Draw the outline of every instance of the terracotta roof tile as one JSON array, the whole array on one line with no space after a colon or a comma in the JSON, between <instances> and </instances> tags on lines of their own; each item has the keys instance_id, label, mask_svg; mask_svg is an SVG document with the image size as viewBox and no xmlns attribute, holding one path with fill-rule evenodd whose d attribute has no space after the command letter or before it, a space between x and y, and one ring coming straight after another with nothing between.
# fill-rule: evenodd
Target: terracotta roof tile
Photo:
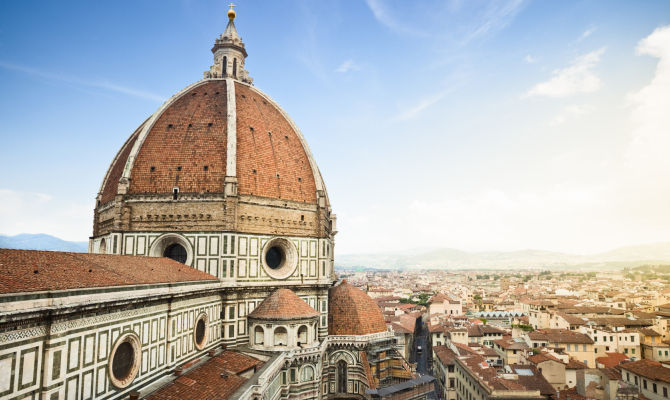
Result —
<instances>
[{"instance_id":1,"label":"terracotta roof tile","mask_svg":"<svg viewBox=\"0 0 670 400\"><path fill-rule=\"evenodd\" d=\"M93 254L27 250L0 249L0 293L17 293L114 286L121 286L198 281L219 281L216 277L197 270L167 258Z\"/></svg>"},{"instance_id":2,"label":"terracotta roof tile","mask_svg":"<svg viewBox=\"0 0 670 400\"><path fill-rule=\"evenodd\" d=\"M249 315L249 317L259 319L289 319L306 318L318 316L320 314L299 297L291 289L281 288L275 291L260 303Z\"/></svg>"},{"instance_id":3,"label":"terracotta roof tile","mask_svg":"<svg viewBox=\"0 0 670 400\"><path fill-rule=\"evenodd\" d=\"M227 107L226 84L225 80L212 80L196 87L183 94L160 115L148 133L136 157L131 171L129 193L145 194L150 193L172 193L173 187L179 187L181 193L196 193L205 192L222 193L224 189L224 179L226 175L226 134L227 124L226 113ZM208 167L205 172L204 166Z\"/></svg>"},{"instance_id":4,"label":"terracotta roof tile","mask_svg":"<svg viewBox=\"0 0 670 400\"><path fill-rule=\"evenodd\" d=\"M243 354L231 351L224 351L193 370L178 378L167 385L146 397L147 400L203 400L224 399L228 398L236 392L248 379L238 374L254 369L258 369L263 365L261 361Z\"/></svg>"},{"instance_id":5,"label":"terracotta roof tile","mask_svg":"<svg viewBox=\"0 0 670 400\"><path fill-rule=\"evenodd\" d=\"M362 335L386 331L386 326L382 312L377 305L365 292L350 285L345 281L329 290L329 303L328 326L330 335Z\"/></svg>"},{"instance_id":6,"label":"terracotta roof tile","mask_svg":"<svg viewBox=\"0 0 670 400\"><path fill-rule=\"evenodd\" d=\"M306 152L297 134L283 115L275 106L268 102L251 87L236 82L235 89L237 112L237 172L239 193L311 203L316 203L316 186L312 169Z\"/></svg>"},{"instance_id":7,"label":"terracotta roof tile","mask_svg":"<svg viewBox=\"0 0 670 400\"><path fill-rule=\"evenodd\" d=\"M621 368L651 380L660 381L670 383L670 368L666 368L659 362L646 359L637 361L623 364L622 363Z\"/></svg>"}]
</instances>

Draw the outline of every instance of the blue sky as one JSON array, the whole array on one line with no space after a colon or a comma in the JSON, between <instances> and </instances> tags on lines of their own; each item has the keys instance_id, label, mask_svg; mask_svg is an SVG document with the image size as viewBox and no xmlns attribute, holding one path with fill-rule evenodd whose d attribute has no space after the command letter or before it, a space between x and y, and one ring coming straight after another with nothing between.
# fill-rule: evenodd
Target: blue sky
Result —
<instances>
[{"instance_id":1,"label":"blue sky","mask_svg":"<svg viewBox=\"0 0 670 400\"><path fill-rule=\"evenodd\" d=\"M665 155L670 140L670 6L668 1L366 1L238 1L236 25L249 53L246 64L256 86L278 101L300 126L323 173L338 220L337 250L340 254L433 247L452 247L469 250L506 250L532 248L589 253L629 244L670 241L670 163ZM227 24L225 1L38 2L0 2L0 167L0 233L45 232L70 240L85 240L91 234L93 199L116 151L137 126L174 92L199 79L212 62L211 45Z\"/></svg>"}]
</instances>

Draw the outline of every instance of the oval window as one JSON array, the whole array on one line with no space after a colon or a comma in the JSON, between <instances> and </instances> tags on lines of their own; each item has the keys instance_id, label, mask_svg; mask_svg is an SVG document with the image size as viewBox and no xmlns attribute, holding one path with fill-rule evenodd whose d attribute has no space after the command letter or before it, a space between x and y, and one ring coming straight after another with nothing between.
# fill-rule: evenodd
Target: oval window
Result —
<instances>
[{"instance_id":1,"label":"oval window","mask_svg":"<svg viewBox=\"0 0 670 400\"><path fill-rule=\"evenodd\" d=\"M174 243L166 247L164 251L163 256L172 259L181 263L185 263L187 258L187 252L185 248L181 245L177 243Z\"/></svg>"}]
</instances>

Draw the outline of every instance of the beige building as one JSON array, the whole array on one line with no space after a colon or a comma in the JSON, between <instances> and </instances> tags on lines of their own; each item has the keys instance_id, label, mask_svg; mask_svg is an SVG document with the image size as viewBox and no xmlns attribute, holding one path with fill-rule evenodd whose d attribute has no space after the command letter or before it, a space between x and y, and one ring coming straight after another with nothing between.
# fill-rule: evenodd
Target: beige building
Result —
<instances>
[{"instance_id":1,"label":"beige building","mask_svg":"<svg viewBox=\"0 0 670 400\"><path fill-rule=\"evenodd\" d=\"M622 365L622 378L628 384L637 388L639 393L648 399L653 400L660 400L667 399L670 395L670 368L666 365L656 361L648 360L641 360L628 363Z\"/></svg>"},{"instance_id":2,"label":"beige building","mask_svg":"<svg viewBox=\"0 0 670 400\"><path fill-rule=\"evenodd\" d=\"M568 330L552 329L547 329L527 333L525 336L526 342L533 348L547 347L560 348L572 358L585 364L586 366L595 367L595 359L594 342L588 335L581 333Z\"/></svg>"},{"instance_id":3,"label":"beige building","mask_svg":"<svg viewBox=\"0 0 670 400\"><path fill-rule=\"evenodd\" d=\"M533 364L544 377L557 391L565 389L566 385L566 364L559 359L548 353L541 353L528 357L528 361Z\"/></svg>"}]
</instances>

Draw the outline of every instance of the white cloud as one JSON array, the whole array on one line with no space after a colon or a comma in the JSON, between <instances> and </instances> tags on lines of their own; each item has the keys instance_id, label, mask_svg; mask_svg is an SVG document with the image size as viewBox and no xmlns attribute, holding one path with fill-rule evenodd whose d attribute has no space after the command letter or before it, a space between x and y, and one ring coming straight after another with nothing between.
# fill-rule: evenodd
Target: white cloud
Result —
<instances>
[{"instance_id":1,"label":"white cloud","mask_svg":"<svg viewBox=\"0 0 670 400\"><path fill-rule=\"evenodd\" d=\"M553 71L553 77L546 81L537 84L526 93L526 96L565 97L580 93L591 93L596 91L602 86L601 81L594 71L595 68L605 51L604 47L578 57L572 61L571 65L565 68Z\"/></svg>"},{"instance_id":2,"label":"white cloud","mask_svg":"<svg viewBox=\"0 0 670 400\"><path fill-rule=\"evenodd\" d=\"M360 68L352 59L348 59L343 62L335 71L341 73L345 73L351 71L356 71L360 70Z\"/></svg>"},{"instance_id":3,"label":"white cloud","mask_svg":"<svg viewBox=\"0 0 670 400\"><path fill-rule=\"evenodd\" d=\"M636 50L638 55L648 55L659 59L655 73L649 84L635 93L629 95L629 104L631 108L631 120L633 127L630 146L627 153L627 166L636 181L645 181L670 195L670 189L667 185L658 185L662 182L666 182L670 173L670 159L667 154L670 146L670 26L666 26L657 29L651 34L639 42Z\"/></svg>"},{"instance_id":4,"label":"white cloud","mask_svg":"<svg viewBox=\"0 0 670 400\"><path fill-rule=\"evenodd\" d=\"M527 63L531 64L537 62L537 58L531 55L527 55L524 57L524 61Z\"/></svg>"},{"instance_id":5,"label":"white cloud","mask_svg":"<svg viewBox=\"0 0 670 400\"><path fill-rule=\"evenodd\" d=\"M574 105L569 105L563 108L561 112L549 123L552 125L558 125L562 124L571 119L591 113L596 109L591 105L586 104L578 105L572 104Z\"/></svg>"},{"instance_id":6,"label":"white cloud","mask_svg":"<svg viewBox=\"0 0 670 400\"><path fill-rule=\"evenodd\" d=\"M66 240L81 241L86 241L91 231L93 203L73 203L61 198L56 198L48 194L33 192L25 192L6 189L0 189L0 219L2 223L0 233L10 235L22 233L47 233Z\"/></svg>"},{"instance_id":7,"label":"white cloud","mask_svg":"<svg viewBox=\"0 0 670 400\"><path fill-rule=\"evenodd\" d=\"M558 184L544 190L532 191L514 191L493 187L468 194L456 195L445 195L440 198L412 200L400 205L382 205L358 211L356 215L338 214L339 230L348 234L338 238L339 255L349 253L405 250L416 246L435 247L447 247L468 250L484 250L532 248L549 249L564 246L563 250L578 251L588 250L574 242L583 242L582 238L598 236L605 207L599 202L604 196L602 187L591 185L583 186ZM607 238L603 240L593 239L581 245L608 247ZM579 232L575 232L576 220L581 223ZM566 245L566 237L578 239ZM372 244L369 238L375 238Z\"/></svg>"}]
</instances>

